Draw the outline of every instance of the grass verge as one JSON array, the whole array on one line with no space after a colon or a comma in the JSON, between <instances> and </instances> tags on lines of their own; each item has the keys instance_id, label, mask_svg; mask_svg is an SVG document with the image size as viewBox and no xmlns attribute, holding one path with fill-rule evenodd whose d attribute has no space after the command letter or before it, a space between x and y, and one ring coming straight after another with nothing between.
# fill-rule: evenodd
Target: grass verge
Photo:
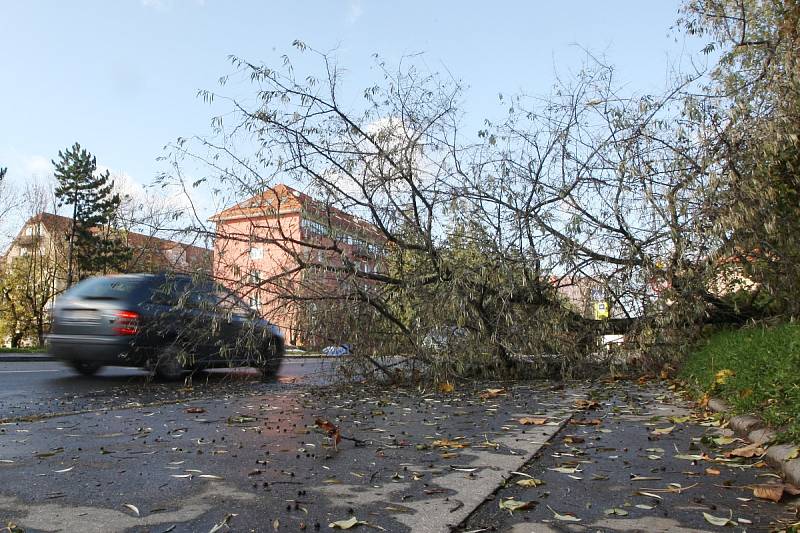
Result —
<instances>
[{"instance_id":1,"label":"grass verge","mask_svg":"<svg viewBox=\"0 0 800 533\"><path fill-rule=\"evenodd\" d=\"M690 388L698 395L707 394L721 398L730 404L735 414L758 414L771 426L780 431L779 441L800 442L800 324L789 323L772 327L761 326L737 330L716 332L707 338L688 358L681 372L681 377L689 383Z\"/></svg>"},{"instance_id":2,"label":"grass verge","mask_svg":"<svg viewBox=\"0 0 800 533\"><path fill-rule=\"evenodd\" d=\"M41 352L45 349L41 347L10 348L8 347L0 347L0 354L5 353L35 353Z\"/></svg>"}]
</instances>

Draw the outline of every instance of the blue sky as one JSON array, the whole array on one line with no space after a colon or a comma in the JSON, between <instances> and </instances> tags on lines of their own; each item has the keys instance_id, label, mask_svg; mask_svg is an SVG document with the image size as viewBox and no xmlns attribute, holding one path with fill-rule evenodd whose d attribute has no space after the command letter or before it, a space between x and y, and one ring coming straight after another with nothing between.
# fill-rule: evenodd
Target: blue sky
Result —
<instances>
[{"instance_id":1,"label":"blue sky","mask_svg":"<svg viewBox=\"0 0 800 533\"><path fill-rule=\"evenodd\" d=\"M663 88L673 67L697 58L698 43L687 43L672 29L681 3L675 0L536 1L502 2L469 1L399 2L356 0L294 2L186 0L5 1L0 9L0 166L8 166L10 179L15 184L51 173L49 162L59 151L77 141L96 155L99 163L139 184L148 184L162 167L156 160L165 144L180 136L207 134L214 110L196 97L197 89L216 89L218 77L232 72L228 54L279 65L281 54L291 52L291 42L297 38L320 50L336 50L339 64L347 69L348 87L369 86L374 75L372 54L377 52L391 65L407 54L422 52L431 70L448 72L468 86L465 96L467 127L479 128L480 118L498 115L497 94L523 91L532 94L547 94L556 74L578 70L587 48L616 66L617 79L633 92L656 92Z\"/></svg>"}]
</instances>

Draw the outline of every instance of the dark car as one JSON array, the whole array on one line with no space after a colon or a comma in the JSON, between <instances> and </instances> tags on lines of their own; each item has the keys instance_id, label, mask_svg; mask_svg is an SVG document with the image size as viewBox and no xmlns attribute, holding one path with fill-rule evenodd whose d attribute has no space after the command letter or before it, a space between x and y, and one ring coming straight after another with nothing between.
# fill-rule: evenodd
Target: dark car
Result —
<instances>
[{"instance_id":1,"label":"dark car","mask_svg":"<svg viewBox=\"0 0 800 533\"><path fill-rule=\"evenodd\" d=\"M152 369L163 379L177 379L187 370L216 367L255 366L268 376L277 371L284 353L284 341L279 329L248 308L234 293L208 280L165 274L132 274L89 278L77 284L61 296L55 303L51 333L48 337L50 355L65 361L82 374L93 375L103 366L136 366Z\"/></svg>"}]
</instances>

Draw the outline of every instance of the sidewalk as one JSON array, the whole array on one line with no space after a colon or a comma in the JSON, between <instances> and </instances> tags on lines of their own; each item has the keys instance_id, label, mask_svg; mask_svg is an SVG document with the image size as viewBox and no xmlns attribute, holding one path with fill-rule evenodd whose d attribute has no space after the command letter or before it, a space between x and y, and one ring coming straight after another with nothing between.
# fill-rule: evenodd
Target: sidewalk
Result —
<instances>
[{"instance_id":1,"label":"sidewalk","mask_svg":"<svg viewBox=\"0 0 800 533\"><path fill-rule=\"evenodd\" d=\"M778 480L759 460L728 455L745 444L737 441L712 418L693 418L687 409L659 384L602 384L591 387L577 382L567 389L551 383L528 382L461 386L447 395L431 389L382 389L357 385L348 389L299 387L258 396L210 398L189 402L93 412L0 427L0 523L11 521L30 531L60 528L90 532L132 530L207 531L223 522L236 531L331 530L329 523L355 524L352 530L403 532L490 531L544 532L555 531L724 531L706 519L730 521L736 530L760 531L796 521L796 500L786 497L778 504L754 496L753 487Z\"/></svg>"}]
</instances>

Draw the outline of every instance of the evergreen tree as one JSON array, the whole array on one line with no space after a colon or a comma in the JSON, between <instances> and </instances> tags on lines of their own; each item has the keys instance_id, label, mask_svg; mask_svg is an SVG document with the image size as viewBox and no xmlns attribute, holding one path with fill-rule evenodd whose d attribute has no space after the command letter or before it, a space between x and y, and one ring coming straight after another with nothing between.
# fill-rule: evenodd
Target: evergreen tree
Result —
<instances>
[{"instance_id":1,"label":"evergreen tree","mask_svg":"<svg viewBox=\"0 0 800 533\"><path fill-rule=\"evenodd\" d=\"M59 160L53 162L58 183L55 193L60 205L72 205L72 223L68 234L67 269L67 287L71 286L74 280L78 280L95 273L105 273L116 270L129 259L130 249L119 239L114 227L116 216L121 200L119 194L113 192L113 182L107 169L104 173L97 173L96 157L76 143L64 152L59 151Z\"/></svg>"}]
</instances>

